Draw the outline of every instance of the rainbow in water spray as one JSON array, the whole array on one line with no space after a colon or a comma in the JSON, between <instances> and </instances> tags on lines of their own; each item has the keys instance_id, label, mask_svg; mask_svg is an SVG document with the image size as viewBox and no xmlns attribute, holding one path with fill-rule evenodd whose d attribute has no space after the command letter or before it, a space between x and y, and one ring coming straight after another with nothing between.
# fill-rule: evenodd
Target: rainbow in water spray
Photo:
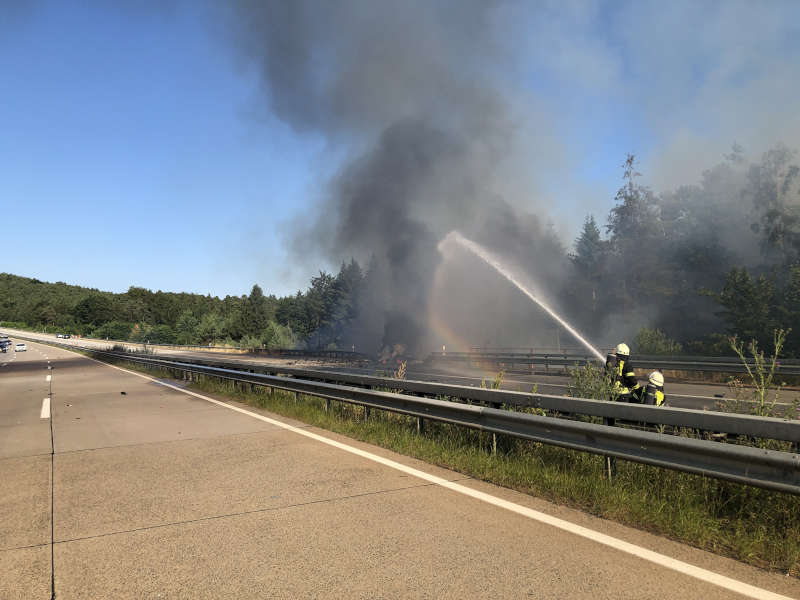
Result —
<instances>
[{"instance_id":1,"label":"rainbow in water spray","mask_svg":"<svg viewBox=\"0 0 800 600\"><path fill-rule=\"evenodd\" d=\"M494 255L482 246L462 236L459 232L454 230L449 233L438 245L440 253L448 242L453 242L458 244L483 260L515 286L559 323L583 345L593 353L600 361L604 360L604 356L552 309L535 295L512 273L500 263Z\"/></svg>"}]
</instances>

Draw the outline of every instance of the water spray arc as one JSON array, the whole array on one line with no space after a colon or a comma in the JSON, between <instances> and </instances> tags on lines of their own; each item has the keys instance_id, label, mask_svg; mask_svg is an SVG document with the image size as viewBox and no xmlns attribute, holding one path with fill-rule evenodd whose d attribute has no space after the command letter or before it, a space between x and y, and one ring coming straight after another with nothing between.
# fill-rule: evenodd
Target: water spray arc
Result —
<instances>
[{"instance_id":1,"label":"water spray arc","mask_svg":"<svg viewBox=\"0 0 800 600\"><path fill-rule=\"evenodd\" d=\"M448 242L454 242L475 255L488 264L515 286L561 325L583 345L595 355L600 362L604 360L603 355L552 309L532 292L487 250L480 245L466 238L454 230L449 233L439 244L440 253Z\"/></svg>"}]
</instances>

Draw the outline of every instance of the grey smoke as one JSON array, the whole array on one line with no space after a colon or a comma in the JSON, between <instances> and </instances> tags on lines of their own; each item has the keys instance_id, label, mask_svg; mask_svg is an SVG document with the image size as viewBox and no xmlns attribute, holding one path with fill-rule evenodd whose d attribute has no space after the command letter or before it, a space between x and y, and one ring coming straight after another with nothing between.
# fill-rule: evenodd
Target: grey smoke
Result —
<instances>
[{"instance_id":1,"label":"grey smoke","mask_svg":"<svg viewBox=\"0 0 800 600\"><path fill-rule=\"evenodd\" d=\"M642 159L642 170L658 192L669 189L662 207L684 232L687 249L710 238L748 266L760 260L757 238L741 229L752 221L752 195L747 195L744 167L725 165L703 172L720 159L734 141L741 141L754 159L780 139L796 147L800 124L795 100L799 91L798 3L776 2L769 8L747 1L722 2L535 3L459 1L409 2L342 1L334 2L243 0L235 4L233 35L245 58L259 71L268 110L302 134L320 137L347 156L324 191L313 221L295 230L294 255L324 259L332 266L354 255L363 265L376 264L375 281L359 337L360 347L402 342L421 348L434 341L423 336L432 304L450 315L466 339L511 344L535 343L550 327L491 273L466 259L450 266L433 301L429 291L441 260L436 242L453 228L515 261L558 298L567 272L565 251L548 222L557 211L536 178L543 174L561 197L584 210L575 216L570 237L588 211L603 225L609 200L574 170L581 161L568 155L572 110L589 110L597 120L583 118L578 136L608 136L612 152L627 133L607 130L622 123L657 140L656 149ZM639 316L627 319L630 329L659 320L658 308L639 307ZM530 85L540 78L556 100L539 105ZM721 271L718 267L703 284L716 285ZM680 221L685 206L697 223ZM585 201L606 198L600 210Z\"/></svg>"},{"instance_id":2,"label":"grey smoke","mask_svg":"<svg viewBox=\"0 0 800 600\"><path fill-rule=\"evenodd\" d=\"M313 223L298 230L294 244L297 255L316 250L334 264L351 256L376 268L380 284L362 326L360 343L375 349L381 345L402 343L414 351L424 345L431 282L440 258L435 245L449 231L456 228L490 246L502 245L511 253L529 249L545 232L539 219L523 216L511 205L530 202L533 190L517 187L528 179L507 163L519 141L516 131L521 127L493 73L501 70L502 51L495 30L496 5L492 3L463 1L390 3L351 0L343 2L239 2L237 37L244 51L258 66L271 111L300 132L317 134L334 143L352 148L352 153L332 179ZM547 271L557 259L541 261ZM499 197L498 191L515 197Z\"/></svg>"}]
</instances>

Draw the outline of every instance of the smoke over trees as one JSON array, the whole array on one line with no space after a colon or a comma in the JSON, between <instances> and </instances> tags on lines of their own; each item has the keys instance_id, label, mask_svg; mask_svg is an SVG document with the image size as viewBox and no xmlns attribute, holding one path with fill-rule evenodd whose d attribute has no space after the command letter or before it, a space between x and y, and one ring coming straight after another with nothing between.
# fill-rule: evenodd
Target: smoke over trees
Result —
<instances>
[{"instance_id":1,"label":"smoke over trees","mask_svg":"<svg viewBox=\"0 0 800 600\"><path fill-rule=\"evenodd\" d=\"M797 259L796 170L790 150L777 146L758 163L749 164L737 146L725 161L704 173L700 182L658 192L640 184L633 156L625 160L622 185L602 233L593 217L587 222L571 257L548 224L550 209L532 177L529 163L559 149L552 137L538 138L530 130L546 131L542 117L514 106L521 83L503 80L495 67L509 65L509 48L502 39L513 34L508 17L515 10L507 4L478 2L387 3L350 0L334 3L271 1L238 1L230 22L235 44L262 79L266 108L301 134L318 136L344 152L344 158L327 182L311 223L297 227L294 245L296 257L330 263L353 257L368 268L349 318L312 323L308 335L335 332L331 340L354 342L368 352L399 345L417 353L446 341L529 345L554 341L555 327L490 270L467 256L443 261L436 244L454 228L521 267L540 291L600 343L633 336L640 326L659 326L685 342L720 330L736 311L719 309L731 300L721 289L744 285L741 273L729 281L724 277L733 267L754 270L754 277L775 277L777 289L791 284L787 269ZM332 282L314 278L305 300L315 304ZM566 22L582 23L579 11L567 11ZM543 57L558 46L536 48ZM781 264L782 274L765 272ZM451 333L445 341L437 324ZM708 14L723 23L725 15ZM721 36L713 47L725 47Z\"/></svg>"},{"instance_id":2,"label":"smoke over trees","mask_svg":"<svg viewBox=\"0 0 800 600\"><path fill-rule=\"evenodd\" d=\"M247 296L215 299L132 288L122 295L12 281L6 297L1 305L7 318L37 325L53 323L111 335L153 336L163 341L246 340L250 343L351 347L372 354L399 346L418 356L440 345L554 345L560 333L553 323L488 266L469 255L442 257L437 244L453 229L481 244L525 274L545 299L598 344L632 338L641 327L658 328L692 351L720 352L713 336L729 332L766 339L775 324L796 328L788 343L800 335L800 215L797 208L800 171L793 148L774 144L780 134L797 144L795 32L784 23L797 23L748 3L631 3L613 11L589 5L542 2L531 9L522 3L461 0L414 2L240 0L221 8L235 55L260 78L259 106L303 136L326 143L331 161L310 218L289 228L293 263L323 268L306 289L284 299L266 295L256 285ZM622 181L610 214L589 214L574 245L558 235L551 223L558 199L568 199L575 220L584 218L598 197L569 179L538 181L567 151L572 127L590 127L579 144L595 133L594 113L580 116L572 107L613 103L624 97L627 125L653 131L664 141L637 174L635 158L620 156ZM694 120L727 144L742 131L755 152L773 145L762 157L748 156L739 146L699 177L684 175L708 166L709 146L685 129ZM555 120L553 106L536 104L539 85L566 106ZM611 148L625 135L599 128ZM569 94L588 97L585 104L571 105ZM519 50L527 56L524 70L514 61ZM702 73L692 71L699 51ZM631 83L622 72L626 67L636 74ZM642 27L657 21L670 27ZM741 32L742 21L754 26Z\"/></svg>"},{"instance_id":3,"label":"smoke over trees","mask_svg":"<svg viewBox=\"0 0 800 600\"><path fill-rule=\"evenodd\" d=\"M572 308L586 306L589 286L593 295L592 319L577 318L592 335L608 341L624 337L630 338L642 327L658 327L688 345L688 349L701 353L726 351L725 345L715 344L713 334L732 333L768 345L775 327L791 328L800 325L797 298L800 281L798 258L800 194L794 152L779 144L756 162L749 162L738 147L719 164L704 173L700 184L683 186L658 194L635 183L635 158L629 155L624 165L624 184L609 215L605 241L591 218L575 243L576 253L571 256L576 284L570 299ZM800 350L794 334L786 347L793 352Z\"/></svg>"},{"instance_id":4,"label":"smoke over trees","mask_svg":"<svg viewBox=\"0 0 800 600\"><path fill-rule=\"evenodd\" d=\"M436 245L450 230L459 229L484 241L502 241L512 253L546 235L540 220L521 214L514 206L530 203L530 190L525 188L528 178L508 163L518 148L520 125L492 72L500 52L494 24L495 5L483 2L387 3L352 0L330 3L303 1L240 2L233 21L236 42L261 75L270 110L300 133L314 134L349 151L338 171L331 177L310 226L299 227L296 237L297 255L314 254L327 261L353 257L370 268L361 307L364 318L357 336L362 347L379 348L400 345L414 352L426 348L430 292L440 259Z\"/></svg>"},{"instance_id":5,"label":"smoke over trees","mask_svg":"<svg viewBox=\"0 0 800 600\"><path fill-rule=\"evenodd\" d=\"M735 334L767 346L774 328L794 328L785 348L790 355L800 356L800 243L800 183L795 152L780 144L753 162L739 148L703 174L701 182L658 193L638 183L635 158L629 154L622 167L622 185L603 227L589 215L570 253L534 216L517 212L501 199L489 197L472 215L483 227L471 233L479 243L489 244L522 272L533 271L561 284L547 299L564 310L572 323L597 343L652 339L671 351L680 346L668 342L660 332L680 342L685 352L719 354L730 350L722 334ZM468 254L447 259L434 268L427 261L435 252L435 236L423 228L410 237L395 236L384 260L395 261L390 269L375 256L363 270L355 258L342 264L336 276L321 270L306 291L282 298L264 294L257 284L247 296L225 298L158 292L132 287L122 295L0 274L0 309L7 320L98 336L168 343L241 342L248 345L354 348L369 354L407 339L423 340L418 348L406 349L421 355L450 341L444 329L455 327L461 344L522 345L551 345L556 338L553 323L487 265ZM353 230L354 243L370 249L370 235ZM406 284L422 273L430 279L430 287ZM398 308L425 305L417 316Z\"/></svg>"}]
</instances>

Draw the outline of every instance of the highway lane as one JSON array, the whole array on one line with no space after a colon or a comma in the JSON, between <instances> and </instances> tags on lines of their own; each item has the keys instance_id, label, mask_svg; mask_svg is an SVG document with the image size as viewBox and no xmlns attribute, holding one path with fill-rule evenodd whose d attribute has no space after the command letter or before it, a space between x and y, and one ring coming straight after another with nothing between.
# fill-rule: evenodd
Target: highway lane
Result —
<instances>
[{"instance_id":1,"label":"highway lane","mask_svg":"<svg viewBox=\"0 0 800 600\"><path fill-rule=\"evenodd\" d=\"M501 488L257 410L221 403L56 348L30 343L31 350L0 370L3 440L0 450L0 494L0 598L50 598L50 551L57 598L182 598L369 597L628 598L741 597L725 588L688 575L686 567L666 568L661 561L676 559L757 587L749 597L771 598L763 589L800 599L799 582ZM51 418L42 418L48 360L53 368ZM598 541L565 531L562 522L612 537ZM50 422L53 426L52 541L50 534ZM649 551L662 553L655 563L642 557ZM623 541L637 545L632 554L621 550ZM547 525L539 515L563 520Z\"/></svg>"},{"instance_id":2,"label":"highway lane","mask_svg":"<svg viewBox=\"0 0 800 600\"><path fill-rule=\"evenodd\" d=\"M50 420L40 418L43 399L48 397L47 362L43 352L51 353L46 346L25 352L0 354L0 453L0 555L0 598L30 597L35 598L49 598L50 591L51 539L51 449Z\"/></svg>"}]
</instances>

